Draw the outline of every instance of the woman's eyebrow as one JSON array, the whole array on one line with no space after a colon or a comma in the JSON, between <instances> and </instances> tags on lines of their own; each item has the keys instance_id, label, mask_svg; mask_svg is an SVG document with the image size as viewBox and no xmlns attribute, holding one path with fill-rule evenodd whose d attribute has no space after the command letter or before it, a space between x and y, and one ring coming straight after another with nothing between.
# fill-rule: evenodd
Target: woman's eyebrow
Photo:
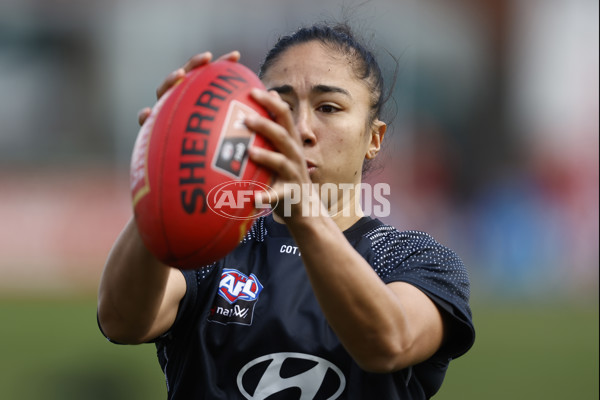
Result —
<instances>
[{"instance_id":1,"label":"woman's eyebrow","mask_svg":"<svg viewBox=\"0 0 600 400\"><path fill-rule=\"evenodd\" d=\"M311 89L312 92L321 93L339 93L351 97L351 95L349 91L340 87L321 84L317 84L319 85L314 85ZM280 94L291 94L295 92L294 88L290 85L286 84L280 86L272 87L267 90L272 90L277 92Z\"/></svg>"},{"instance_id":2,"label":"woman's eyebrow","mask_svg":"<svg viewBox=\"0 0 600 400\"><path fill-rule=\"evenodd\" d=\"M268 91L272 91L271 90L275 91L280 94L286 94L293 93L294 91L293 87L290 85L286 85L288 84L284 85L268 88Z\"/></svg>"},{"instance_id":3,"label":"woman's eyebrow","mask_svg":"<svg viewBox=\"0 0 600 400\"><path fill-rule=\"evenodd\" d=\"M351 96L350 92L345 89L339 87L327 85L319 84L321 85L317 85L313 86L312 90L313 92L324 93L338 93L351 97Z\"/></svg>"}]
</instances>

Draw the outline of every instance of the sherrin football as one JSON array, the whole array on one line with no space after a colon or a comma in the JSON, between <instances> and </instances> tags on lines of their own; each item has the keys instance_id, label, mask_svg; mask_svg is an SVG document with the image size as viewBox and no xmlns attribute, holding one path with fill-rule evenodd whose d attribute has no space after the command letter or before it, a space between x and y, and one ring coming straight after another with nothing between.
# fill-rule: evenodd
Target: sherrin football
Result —
<instances>
[{"instance_id":1,"label":"sherrin football","mask_svg":"<svg viewBox=\"0 0 600 400\"><path fill-rule=\"evenodd\" d=\"M246 116L253 114L268 116L267 112L248 95L252 88L264 88L256 74L242 64L229 61L218 61L193 70L161 97L139 131L132 154L130 173L130 183L135 220L145 246L162 262L175 267L188 269L204 267L221 258L235 248L251 226L255 218L269 211L268 207L255 207L254 193L268 189L271 179L271 173L253 163L248 156L248 148L254 146L272 148L266 140L247 129L243 122Z\"/></svg>"}]
</instances>

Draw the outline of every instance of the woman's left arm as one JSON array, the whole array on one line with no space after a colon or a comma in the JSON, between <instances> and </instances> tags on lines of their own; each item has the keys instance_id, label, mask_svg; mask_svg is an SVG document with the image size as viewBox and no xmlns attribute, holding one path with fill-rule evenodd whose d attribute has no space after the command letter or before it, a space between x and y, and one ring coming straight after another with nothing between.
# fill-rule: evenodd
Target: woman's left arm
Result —
<instances>
[{"instance_id":1,"label":"woman's left arm","mask_svg":"<svg viewBox=\"0 0 600 400\"><path fill-rule=\"evenodd\" d=\"M336 223L327 213L317 193L301 193L309 199L292 205L290 215L280 215L287 225L301 251L302 257L314 291L327 320L349 353L363 369L374 372L388 372L398 370L425 360L434 354L441 346L444 334L442 315L434 303L422 292L414 286L401 282L385 284L367 262L350 244ZM260 133L274 145L276 152L260 148L249 149L251 160L277 173L277 179L272 188L277 195L271 197L281 199L286 196L285 183L291 183L300 186L311 183L307 170L300 136L295 127L288 105L281 100L277 94L254 90L251 96L271 113L273 119L258 117L247 118L245 122L250 130ZM322 211L310 215L302 210L303 205L310 207L317 202Z\"/></svg>"},{"instance_id":2,"label":"woman's left arm","mask_svg":"<svg viewBox=\"0 0 600 400\"><path fill-rule=\"evenodd\" d=\"M373 372L391 372L416 364L429 358L441 347L444 334L442 315L431 299L414 286L403 282L384 283L362 256L353 248L331 218L318 216L286 222L300 249L305 266L315 294L330 325L348 352L363 369Z\"/></svg>"}]
</instances>

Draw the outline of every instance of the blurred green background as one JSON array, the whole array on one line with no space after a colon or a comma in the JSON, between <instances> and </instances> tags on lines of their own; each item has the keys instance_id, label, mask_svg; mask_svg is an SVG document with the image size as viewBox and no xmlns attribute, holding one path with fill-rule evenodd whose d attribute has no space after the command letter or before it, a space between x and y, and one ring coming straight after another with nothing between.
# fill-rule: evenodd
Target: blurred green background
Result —
<instances>
[{"instance_id":1,"label":"blurred green background","mask_svg":"<svg viewBox=\"0 0 600 400\"><path fill-rule=\"evenodd\" d=\"M70 298L11 300L0 300L0 316L2 323L2 362L0 366L0 385L3 399L26 400L42 399L49 400L149 400L166 398L166 388L153 345L121 346L109 343L98 332L95 317L95 299L88 297ZM571 398L592 400L598 398L598 308L594 306L561 302L542 304L505 303L481 304L475 299L476 305L474 309L478 336L476 344L470 352L452 363L443 386L436 398L451 400L560 399Z\"/></svg>"},{"instance_id":2,"label":"blurred green background","mask_svg":"<svg viewBox=\"0 0 600 400\"><path fill-rule=\"evenodd\" d=\"M9 400L52 399L165 399L167 390L152 345L119 346L108 343L96 329L95 296L106 254L131 213L128 177L129 159L138 130L136 112L154 102L154 91L163 78L197 52L212 50L216 56L238 48L245 64L254 70L277 37L302 25L325 19L349 19L376 51L388 82L399 68L385 120L391 122L381 162L385 167L369 176L367 181L389 183L391 214L381 219L401 229L422 229L458 252L468 267L473 287L472 304L477 337L473 350L452 363L437 399L598 399L598 276L599 258L598 153L599 123L598 2L594 0L392 0L274 1L120 0L94 1L1 0L0 5L0 349L0 398Z\"/></svg>"}]
</instances>

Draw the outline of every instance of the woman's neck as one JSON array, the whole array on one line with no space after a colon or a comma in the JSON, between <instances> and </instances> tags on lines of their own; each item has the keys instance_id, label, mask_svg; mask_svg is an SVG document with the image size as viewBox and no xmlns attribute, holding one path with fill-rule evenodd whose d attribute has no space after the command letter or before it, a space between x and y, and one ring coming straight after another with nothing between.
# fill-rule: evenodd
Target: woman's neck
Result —
<instances>
[{"instance_id":1,"label":"woman's neck","mask_svg":"<svg viewBox=\"0 0 600 400\"><path fill-rule=\"evenodd\" d=\"M325 190L329 187L324 186L318 191L313 191L302 210L302 217L318 217L331 218L341 231L346 230L359 220L364 214L361 205L361 199L360 184L342 184L333 190ZM274 220L280 223L285 223L285 216L283 217L274 212Z\"/></svg>"}]
</instances>

